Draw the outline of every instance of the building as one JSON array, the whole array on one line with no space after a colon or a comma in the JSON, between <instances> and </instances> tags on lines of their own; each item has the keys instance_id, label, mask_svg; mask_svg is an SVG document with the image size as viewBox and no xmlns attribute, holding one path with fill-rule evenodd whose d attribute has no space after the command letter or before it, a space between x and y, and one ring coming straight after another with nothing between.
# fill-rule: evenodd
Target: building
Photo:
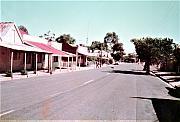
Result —
<instances>
[{"instance_id":1,"label":"building","mask_svg":"<svg viewBox=\"0 0 180 122\"><path fill-rule=\"evenodd\" d=\"M66 43L62 43L62 50L73 54L77 56L72 59L76 61L76 66L80 66L78 67L83 66L87 66L88 64L87 57L89 56L93 56L88 52L88 48L85 46L81 44L80 45L76 45L76 46Z\"/></svg>"},{"instance_id":2,"label":"building","mask_svg":"<svg viewBox=\"0 0 180 122\"><path fill-rule=\"evenodd\" d=\"M30 46L24 43L20 32L16 25L12 22L1 22L0 25L0 72L10 72L11 74L15 71L28 70L35 70L35 74L38 68L37 62L43 63L43 58L38 58L45 54L50 54L52 53L35 47ZM40 66L39 68L41 68Z\"/></svg>"},{"instance_id":3,"label":"building","mask_svg":"<svg viewBox=\"0 0 180 122\"><path fill-rule=\"evenodd\" d=\"M73 62L73 58L71 57L75 57L75 55L64 51L62 51L62 45L61 43L53 42L54 41L49 42L48 40L38 37L29 35L27 34L23 34L23 39L25 43L31 46L33 46L40 49L50 52L51 52L51 55L45 54L44 57L44 61L45 59L43 66L44 69L48 69L50 63L51 64L52 64L52 70L64 68L69 68L67 69L71 68L72 70ZM64 58L66 59L68 60L64 60ZM50 62L49 61L50 59Z\"/></svg>"}]
</instances>

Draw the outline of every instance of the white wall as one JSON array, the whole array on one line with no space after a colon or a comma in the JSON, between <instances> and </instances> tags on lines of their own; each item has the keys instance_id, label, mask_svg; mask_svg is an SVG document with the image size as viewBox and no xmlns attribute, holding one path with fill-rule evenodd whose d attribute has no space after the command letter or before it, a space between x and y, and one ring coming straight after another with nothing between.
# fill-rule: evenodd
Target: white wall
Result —
<instances>
[{"instance_id":1,"label":"white wall","mask_svg":"<svg viewBox=\"0 0 180 122\"><path fill-rule=\"evenodd\" d=\"M78 45L77 52L83 54L88 55L88 48L87 47L79 46Z\"/></svg>"},{"instance_id":2,"label":"white wall","mask_svg":"<svg viewBox=\"0 0 180 122\"><path fill-rule=\"evenodd\" d=\"M22 44L21 38L20 38L18 33L17 32L16 28L15 28L14 24L10 24L7 26L10 26L6 28L8 28L8 32L7 30L6 34L4 34L1 38L3 43L16 44Z\"/></svg>"}]
</instances>

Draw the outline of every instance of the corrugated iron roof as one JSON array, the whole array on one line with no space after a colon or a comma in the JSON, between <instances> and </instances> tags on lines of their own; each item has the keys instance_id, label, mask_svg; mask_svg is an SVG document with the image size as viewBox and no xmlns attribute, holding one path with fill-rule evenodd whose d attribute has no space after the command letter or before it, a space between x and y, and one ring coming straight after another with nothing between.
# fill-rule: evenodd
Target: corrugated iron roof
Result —
<instances>
[{"instance_id":1,"label":"corrugated iron roof","mask_svg":"<svg viewBox=\"0 0 180 122\"><path fill-rule=\"evenodd\" d=\"M27 41L24 42L26 43L41 49L52 53L52 54L56 54L62 56L69 56L67 54L61 51L54 48L49 45L37 42Z\"/></svg>"}]
</instances>

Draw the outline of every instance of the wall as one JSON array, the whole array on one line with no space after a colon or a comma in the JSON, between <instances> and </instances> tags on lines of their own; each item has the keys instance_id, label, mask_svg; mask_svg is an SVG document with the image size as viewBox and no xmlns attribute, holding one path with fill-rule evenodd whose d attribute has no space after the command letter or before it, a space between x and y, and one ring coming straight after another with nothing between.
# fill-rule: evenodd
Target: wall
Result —
<instances>
[{"instance_id":1,"label":"wall","mask_svg":"<svg viewBox=\"0 0 180 122\"><path fill-rule=\"evenodd\" d=\"M10 49L2 47L0 47L0 72L4 72L10 70Z\"/></svg>"},{"instance_id":2,"label":"wall","mask_svg":"<svg viewBox=\"0 0 180 122\"><path fill-rule=\"evenodd\" d=\"M6 43L15 44L22 44L21 38L18 36L20 36L17 32L15 27L14 24L5 24L2 26L8 26L6 27L7 31L2 33L5 33L3 34L2 34L1 39L2 37L2 42Z\"/></svg>"},{"instance_id":3,"label":"wall","mask_svg":"<svg viewBox=\"0 0 180 122\"><path fill-rule=\"evenodd\" d=\"M78 47L74 47L66 43L63 43L62 46L62 50L70 53L76 54L77 48Z\"/></svg>"}]
</instances>

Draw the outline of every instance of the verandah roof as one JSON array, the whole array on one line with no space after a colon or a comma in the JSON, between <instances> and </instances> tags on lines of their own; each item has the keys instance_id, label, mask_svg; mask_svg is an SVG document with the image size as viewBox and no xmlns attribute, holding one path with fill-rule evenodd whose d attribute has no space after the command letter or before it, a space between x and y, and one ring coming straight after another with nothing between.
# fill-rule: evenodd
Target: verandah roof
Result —
<instances>
[{"instance_id":1,"label":"verandah roof","mask_svg":"<svg viewBox=\"0 0 180 122\"><path fill-rule=\"evenodd\" d=\"M29 46L28 46L24 44L12 44L4 43L0 43L0 46L11 49L16 50L22 51L35 52L41 52L46 53L50 53L52 52L45 51L41 49Z\"/></svg>"},{"instance_id":2,"label":"verandah roof","mask_svg":"<svg viewBox=\"0 0 180 122\"><path fill-rule=\"evenodd\" d=\"M68 55L64 52L61 51L54 48L49 45L37 42L27 41L24 42L28 42L26 43L41 49L52 53L53 54L60 55L61 56L68 57Z\"/></svg>"}]
</instances>

